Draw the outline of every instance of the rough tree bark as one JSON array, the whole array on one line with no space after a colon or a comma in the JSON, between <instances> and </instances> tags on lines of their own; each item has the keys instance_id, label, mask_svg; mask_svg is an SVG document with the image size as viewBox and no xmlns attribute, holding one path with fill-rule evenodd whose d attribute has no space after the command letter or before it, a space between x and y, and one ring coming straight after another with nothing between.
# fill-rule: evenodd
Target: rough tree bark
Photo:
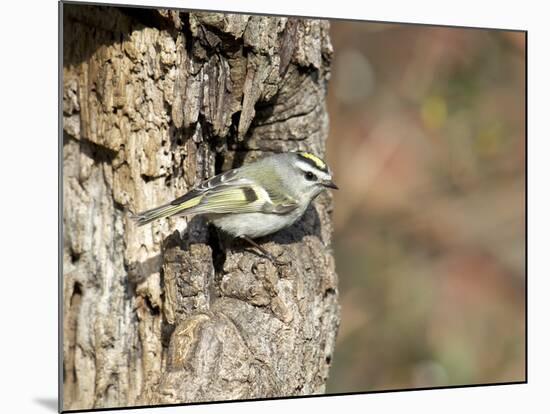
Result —
<instances>
[{"instance_id":1,"label":"rough tree bark","mask_svg":"<svg viewBox=\"0 0 550 414\"><path fill-rule=\"evenodd\" d=\"M328 126L325 99L331 53L327 22L308 19L107 7L63 5L63 227L64 409L77 409L300 395L323 393L333 350L338 323L337 282L331 250L331 198L327 193L319 197L297 225L260 241L267 250L292 264L280 267L237 244L228 244L200 218L163 220L137 229L127 211L139 211L164 203L184 193L205 178L271 152L305 150L323 156Z\"/></svg>"}]
</instances>

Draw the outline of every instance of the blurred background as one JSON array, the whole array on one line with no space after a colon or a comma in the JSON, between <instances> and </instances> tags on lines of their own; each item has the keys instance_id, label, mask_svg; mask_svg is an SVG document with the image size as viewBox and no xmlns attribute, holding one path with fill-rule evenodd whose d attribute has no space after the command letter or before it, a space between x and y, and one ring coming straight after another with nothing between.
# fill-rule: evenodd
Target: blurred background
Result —
<instances>
[{"instance_id":1,"label":"blurred background","mask_svg":"<svg viewBox=\"0 0 550 414\"><path fill-rule=\"evenodd\" d=\"M331 21L331 37L335 51L328 100L331 128L327 153L341 191L334 192L335 250L343 316L326 393L517 381L525 378L525 33L378 23Z\"/></svg>"}]
</instances>

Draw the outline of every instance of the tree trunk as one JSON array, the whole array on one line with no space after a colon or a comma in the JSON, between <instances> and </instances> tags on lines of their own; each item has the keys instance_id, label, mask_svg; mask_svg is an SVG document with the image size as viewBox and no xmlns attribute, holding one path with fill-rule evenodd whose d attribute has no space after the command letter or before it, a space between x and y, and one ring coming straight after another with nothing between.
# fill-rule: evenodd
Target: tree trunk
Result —
<instances>
[{"instance_id":1,"label":"tree trunk","mask_svg":"<svg viewBox=\"0 0 550 414\"><path fill-rule=\"evenodd\" d=\"M272 236L259 240L268 251L291 264L279 267L237 243L227 243L199 217L166 219L138 228L129 218L129 212L149 209L183 194L202 180L271 152L307 150L323 157L328 128L325 98L331 52L327 21L305 19L64 4L63 9L63 255L63 409L78 409L272 397L323 393L338 327L337 281L331 249L331 197L325 193L316 200L297 224Z\"/></svg>"}]
</instances>

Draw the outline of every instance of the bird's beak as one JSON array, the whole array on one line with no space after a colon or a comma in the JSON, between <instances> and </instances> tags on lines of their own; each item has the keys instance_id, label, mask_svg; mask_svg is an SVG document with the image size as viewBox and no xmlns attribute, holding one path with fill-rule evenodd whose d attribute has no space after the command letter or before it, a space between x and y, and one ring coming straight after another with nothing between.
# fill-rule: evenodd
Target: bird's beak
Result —
<instances>
[{"instance_id":1,"label":"bird's beak","mask_svg":"<svg viewBox=\"0 0 550 414\"><path fill-rule=\"evenodd\" d=\"M337 185L334 182L330 180L331 181L327 181L323 182L323 186L329 188L331 188L337 190L339 189Z\"/></svg>"}]
</instances>

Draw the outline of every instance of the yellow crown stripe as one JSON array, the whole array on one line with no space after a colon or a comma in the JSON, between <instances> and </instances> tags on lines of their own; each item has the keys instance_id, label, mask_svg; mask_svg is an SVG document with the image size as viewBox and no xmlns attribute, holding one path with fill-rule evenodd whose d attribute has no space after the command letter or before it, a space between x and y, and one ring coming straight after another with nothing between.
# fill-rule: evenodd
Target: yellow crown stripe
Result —
<instances>
[{"instance_id":1,"label":"yellow crown stripe","mask_svg":"<svg viewBox=\"0 0 550 414\"><path fill-rule=\"evenodd\" d=\"M310 153L305 152L301 152L303 153L300 153L303 157L308 159L312 161L319 169L324 170L326 169L326 165L325 162L318 157Z\"/></svg>"}]
</instances>

